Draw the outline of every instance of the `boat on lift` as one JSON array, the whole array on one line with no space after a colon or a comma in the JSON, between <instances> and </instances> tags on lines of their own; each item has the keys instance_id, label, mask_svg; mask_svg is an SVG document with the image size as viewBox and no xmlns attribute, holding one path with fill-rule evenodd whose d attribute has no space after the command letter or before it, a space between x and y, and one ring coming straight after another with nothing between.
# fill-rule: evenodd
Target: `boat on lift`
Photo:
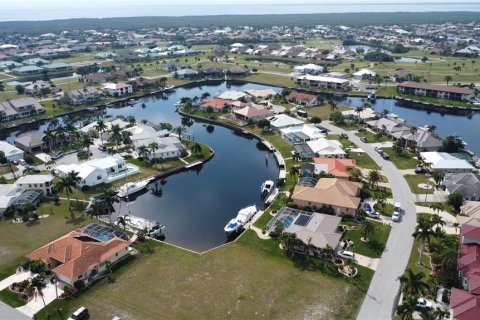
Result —
<instances>
[{"instance_id":1,"label":"boat on lift","mask_svg":"<svg viewBox=\"0 0 480 320\"><path fill-rule=\"evenodd\" d=\"M250 206L243 208L238 212L237 216L229 221L224 228L224 232L225 231L227 235L229 235L240 230L246 223L250 221L257 212L257 208L255 204Z\"/></svg>"}]
</instances>

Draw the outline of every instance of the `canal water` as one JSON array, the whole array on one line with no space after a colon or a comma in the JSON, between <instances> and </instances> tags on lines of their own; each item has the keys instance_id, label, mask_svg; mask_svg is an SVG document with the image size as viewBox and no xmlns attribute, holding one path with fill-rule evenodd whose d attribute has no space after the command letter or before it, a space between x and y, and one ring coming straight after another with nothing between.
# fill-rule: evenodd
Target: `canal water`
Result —
<instances>
[{"instance_id":1,"label":"canal water","mask_svg":"<svg viewBox=\"0 0 480 320\"><path fill-rule=\"evenodd\" d=\"M275 180L278 176L279 169L273 155L260 148L256 139L250 139L234 134L232 130L215 125L213 132L209 133L205 124L196 123L187 129L190 136L197 141L211 146L216 155L199 169L181 173L166 178L162 184L157 184L161 191L161 196L155 196L151 191L141 195L127 205L123 202L116 208L119 214L130 214L161 222L166 225L165 232L167 242L196 251L201 252L222 244L226 242L226 237L223 229L226 223L237 214L238 210L254 203L261 209L260 186L266 179ZM147 119L155 123L170 122L175 127L181 125L181 116L175 112L174 104L185 96L201 96L203 92L209 92L212 96L223 90L241 90L267 88L264 86L252 84L227 86L221 85L177 89L167 100L151 97L140 99L134 106L118 109L110 108L106 113L113 116L122 115L126 116L133 115L138 120Z\"/></svg>"}]
</instances>

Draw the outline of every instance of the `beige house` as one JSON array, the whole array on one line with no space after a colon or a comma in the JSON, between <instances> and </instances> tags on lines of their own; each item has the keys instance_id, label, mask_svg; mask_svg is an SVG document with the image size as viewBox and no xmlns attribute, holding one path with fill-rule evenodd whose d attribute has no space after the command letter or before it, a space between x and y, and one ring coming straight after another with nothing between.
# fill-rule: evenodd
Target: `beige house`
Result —
<instances>
[{"instance_id":1,"label":"beige house","mask_svg":"<svg viewBox=\"0 0 480 320\"><path fill-rule=\"evenodd\" d=\"M299 208L306 208L308 207L314 210L318 210L324 206L331 207L334 211L336 215L346 215L355 216L361 200L359 196L362 185L361 183L348 181L344 179L330 178L321 178L314 187L300 185L296 185L293 192L292 199Z\"/></svg>"},{"instance_id":2,"label":"beige house","mask_svg":"<svg viewBox=\"0 0 480 320\"><path fill-rule=\"evenodd\" d=\"M50 195L54 192L53 176L49 174L45 175L30 175L24 176L19 178L15 183L19 189L24 190L42 190L45 195Z\"/></svg>"}]
</instances>

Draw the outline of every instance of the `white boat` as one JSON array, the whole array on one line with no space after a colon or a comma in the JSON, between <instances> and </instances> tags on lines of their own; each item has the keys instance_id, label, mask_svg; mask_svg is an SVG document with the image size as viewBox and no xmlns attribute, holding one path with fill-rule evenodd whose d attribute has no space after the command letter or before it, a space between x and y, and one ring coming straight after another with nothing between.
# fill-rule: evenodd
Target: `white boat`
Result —
<instances>
[{"instance_id":1,"label":"white boat","mask_svg":"<svg viewBox=\"0 0 480 320\"><path fill-rule=\"evenodd\" d=\"M376 100L376 93L377 92L373 91L367 96L367 100L372 101L370 102L375 102Z\"/></svg>"},{"instance_id":2,"label":"white boat","mask_svg":"<svg viewBox=\"0 0 480 320\"><path fill-rule=\"evenodd\" d=\"M262 198L268 197L272 191L274 186L274 182L271 180L266 180L261 186L261 194Z\"/></svg>"},{"instance_id":3,"label":"white boat","mask_svg":"<svg viewBox=\"0 0 480 320\"><path fill-rule=\"evenodd\" d=\"M175 87L171 85L168 85L164 87L164 91L168 92L170 91L174 91Z\"/></svg>"},{"instance_id":4,"label":"white boat","mask_svg":"<svg viewBox=\"0 0 480 320\"><path fill-rule=\"evenodd\" d=\"M130 182L126 183L119 188L118 189L118 194L117 192L118 197L126 197L142 190L150 183L150 179L146 179L148 180L144 180L137 182Z\"/></svg>"},{"instance_id":5,"label":"white boat","mask_svg":"<svg viewBox=\"0 0 480 320\"><path fill-rule=\"evenodd\" d=\"M257 209L256 205L252 205L250 206L240 209L236 217L230 220L226 225L224 229L224 231L228 234L232 234L230 233L236 232L248 222L256 214L257 210Z\"/></svg>"}]
</instances>

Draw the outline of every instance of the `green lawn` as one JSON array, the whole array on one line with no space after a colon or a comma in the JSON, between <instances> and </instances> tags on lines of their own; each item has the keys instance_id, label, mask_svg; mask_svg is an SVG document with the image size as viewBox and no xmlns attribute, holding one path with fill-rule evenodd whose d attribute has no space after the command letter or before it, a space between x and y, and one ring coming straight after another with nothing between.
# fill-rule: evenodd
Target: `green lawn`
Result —
<instances>
[{"instance_id":1,"label":"green lawn","mask_svg":"<svg viewBox=\"0 0 480 320\"><path fill-rule=\"evenodd\" d=\"M339 275L331 263L319 261L314 263L317 270L310 271L297 267L294 262L286 258L275 240L260 240L253 231L248 231L236 242L202 255L195 254L163 244L158 245L153 254L140 255L115 272L115 282L110 282L105 279L76 298L56 301L47 306L51 320L59 319L57 308L62 308L63 318L81 305L88 306L92 319L110 319L116 315L126 319L237 319L252 319L256 318L279 319L305 318L314 314L319 319L351 319L355 318L374 271L359 267L359 275L353 279L348 279ZM41 319L46 319L45 309L36 314ZM338 301L348 301L349 303L338 303Z\"/></svg>"},{"instance_id":2,"label":"green lawn","mask_svg":"<svg viewBox=\"0 0 480 320\"><path fill-rule=\"evenodd\" d=\"M5 290L0 291L0 301L2 301L7 304L15 308L22 306L26 304L26 301L22 299L19 295L19 294L13 292L8 288L3 289Z\"/></svg>"},{"instance_id":3,"label":"green lawn","mask_svg":"<svg viewBox=\"0 0 480 320\"><path fill-rule=\"evenodd\" d=\"M443 210L455 216L459 213L455 211L454 207L449 204L446 202L440 202L443 208L442 210ZM414 204L425 207L429 207L435 202L417 202Z\"/></svg>"},{"instance_id":4,"label":"green lawn","mask_svg":"<svg viewBox=\"0 0 480 320\"><path fill-rule=\"evenodd\" d=\"M410 257L408 262L407 267L410 267L415 273L422 272L425 274L427 279L430 277L431 270L430 265L430 259L425 255L422 256L421 261L422 265L418 264L420 253L419 249L420 245L419 241L415 240L413 245L412 248Z\"/></svg>"},{"instance_id":5,"label":"green lawn","mask_svg":"<svg viewBox=\"0 0 480 320\"><path fill-rule=\"evenodd\" d=\"M388 225L384 225L383 223L372 221L375 226L375 232L369 236L369 242L364 242L361 240L362 236L361 232L358 230L348 230L344 236L344 239L348 239L353 241L354 245L353 250L357 253L374 258L379 258L382 254L389 236L390 230L392 228ZM359 224L354 224L359 227Z\"/></svg>"},{"instance_id":6,"label":"green lawn","mask_svg":"<svg viewBox=\"0 0 480 320\"><path fill-rule=\"evenodd\" d=\"M201 147L201 151L197 153L192 153L191 155L184 159L186 161L190 163L207 158L211 153L210 147L204 144L198 143ZM184 140L183 142L187 148L191 148L196 142L188 141Z\"/></svg>"},{"instance_id":7,"label":"green lawn","mask_svg":"<svg viewBox=\"0 0 480 320\"><path fill-rule=\"evenodd\" d=\"M343 138L341 135L333 134L329 134L327 137L327 139L332 140L336 140L340 142L343 146L345 148L356 148L357 146L352 142L348 139Z\"/></svg>"},{"instance_id":8,"label":"green lawn","mask_svg":"<svg viewBox=\"0 0 480 320\"><path fill-rule=\"evenodd\" d=\"M367 169L376 170L380 170L380 168L372 158L366 153L356 153L352 152L350 156L350 158L356 160L357 166Z\"/></svg>"},{"instance_id":9,"label":"green lawn","mask_svg":"<svg viewBox=\"0 0 480 320\"><path fill-rule=\"evenodd\" d=\"M383 134L379 136L369 131L366 131L358 133L355 134L359 137L366 137L369 143L379 142L383 142L388 141L390 140L388 136Z\"/></svg>"},{"instance_id":10,"label":"green lawn","mask_svg":"<svg viewBox=\"0 0 480 320\"><path fill-rule=\"evenodd\" d=\"M384 152L385 152L389 155L390 159L395 165L397 168L402 170L405 169L412 169L416 168L417 164L417 159L409 152L405 150L403 151L401 155L397 155L393 149L394 148L383 148Z\"/></svg>"},{"instance_id":11,"label":"green lawn","mask_svg":"<svg viewBox=\"0 0 480 320\"><path fill-rule=\"evenodd\" d=\"M6 174L11 173L10 166L6 165L2 165L1 167L0 165L0 175L2 175ZM18 168L16 166L12 165L11 167L13 171L14 172L18 171Z\"/></svg>"},{"instance_id":12,"label":"green lawn","mask_svg":"<svg viewBox=\"0 0 480 320\"><path fill-rule=\"evenodd\" d=\"M421 194L433 194L433 193L435 189L435 184L427 179L426 175L422 174L416 174L414 175L406 175L404 176L411 189L412 193ZM423 189L418 186L418 185L423 183L423 184L428 183L432 188L430 189Z\"/></svg>"},{"instance_id":13,"label":"green lawn","mask_svg":"<svg viewBox=\"0 0 480 320\"><path fill-rule=\"evenodd\" d=\"M305 110L310 117L316 116L323 120L328 120L332 112L330 105L326 104L322 104L324 105L307 108ZM340 111L340 112L352 109L342 105L337 105L335 112L336 111Z\"/></svg>"},{"instance_id":14,"label":"green lawn","mask_svg":"<svg viewBox=\"0 0 480 320\"><path fill-rule=\"evenodd\" d=\"M14 273L19 264L26 260L25 255L42 245L57 238L62 235L91 221L91 219L74 210L72 215L67 208L66 201L61 201L58 207L52 202L42 203L37 212L40 215L49 215L49 217L40 219L37 223L13 223L9 220L0 221L0 280Z\"/></svg>"}]
</instances>

